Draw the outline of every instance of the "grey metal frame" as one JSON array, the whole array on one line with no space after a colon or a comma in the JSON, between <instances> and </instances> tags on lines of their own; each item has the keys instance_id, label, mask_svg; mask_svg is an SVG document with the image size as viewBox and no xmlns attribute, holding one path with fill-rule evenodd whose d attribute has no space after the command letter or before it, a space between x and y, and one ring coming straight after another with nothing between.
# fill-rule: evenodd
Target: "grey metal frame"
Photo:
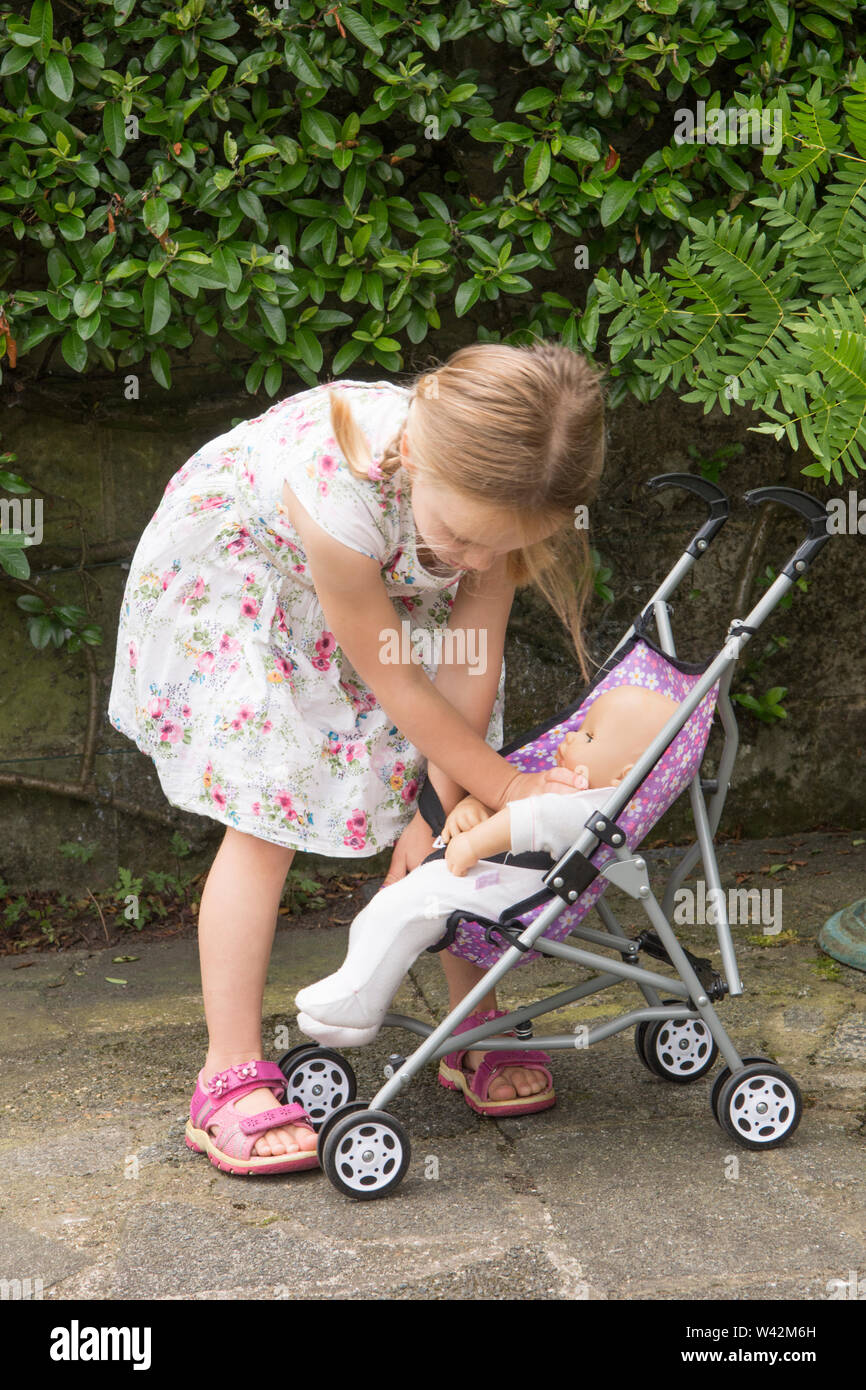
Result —
<instances>
[{"instance_id":1,"label":"grey metal frame","mask_svg":"<svg viewBox=\"0 0 866 1390\"><path fill-rule=\"evenodd\" d=\"M713 838L720 820L737 751L738 730L729 692L733 669L751 634L738 628L758 629L796 580L781 572L745 620L731 619L722 649L617 790L596 811L615 821L666 748L713 685L719 681L717 708L725 738L716 779L706 785L713 793L708 805L704 796L705 784L698 769L688 788L698 837L669 875L661 903L651 888L645 859L623 847L614 849L615 857L598 872L642 904L679 977L670 977L634 964L638 951L602 895L593 906L607 929L604 933L578 923L569 935L617 952L626 959L608 958L595 952L546 939L543 934L570 904L558 896L519 934L518 941L546 956L559 958L601 973L595 977L456 1036L454 1030L521 958L522 952L512 945L436 1028L401 1014L387 1013L383 1026L402 1027L425 1040L389 1077L370 1103L370 1109L384 1109L428 1062L483 1042L485 1050L581 1049L645 1021L702 1018L732 1073L744 1066L669 922L675 892L700 857L709 888L721 888ZM632 981L642 993L646 1005L577 1033L530 1036L531 1020L624 981ZM667 601L694 565L697 555L686 549L651 598L643 613L652 612L660 647L669 656L676 657ZM731 995L743 993L723 893L716 894L718 919L716 925L724 980ZM560 871L575 851L589 858L602 842L588 825L544 877L544 885L555 884ZM631 626L606 660L610 662L637 630ZM662 1004L659 991L684 999L683 1005ZM518 1027L525 1037L492 1037ZM698 539L695 549L703 554L709 542ZM793 562L788 568L802 570L807 565Z\"/></svg>"}]
</instances>

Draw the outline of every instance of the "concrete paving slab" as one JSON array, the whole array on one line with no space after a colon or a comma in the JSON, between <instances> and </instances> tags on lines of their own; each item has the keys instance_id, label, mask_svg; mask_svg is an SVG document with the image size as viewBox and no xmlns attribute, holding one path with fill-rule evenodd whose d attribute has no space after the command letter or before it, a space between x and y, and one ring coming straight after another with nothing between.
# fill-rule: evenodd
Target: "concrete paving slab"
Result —
<instances>
[{"instance_id":1,"label":"concrete paving slab","mask_svg":"<svg viewBox=\"0 0 866 1390\"><path fill-rule=\"evenodd\" d=\"M396 1300L743 1301L828 1300L835 1281L866 1277L866 975L827 959L816 936L834 901L852 901L866 876L846 837L826 836L722 846L724 880L750 872L758 883L775 847L807 866L773 875L786 878L782 938L770 944L753 922L734 930L746 993L719 1003L719 1015L742 1054L772 1056L798 1080L806 1106L800 1129L786 1146L760 1155L741 1149L718 1127L709 1109L711 1076L688 1086L670 1085L650 1073L636 1055L631 1028L588 1050L575 1047L554 1056L558 1104L543 1115L496 1121L479 1118L427 1068L390 1108L409 1133L413 1154L406 1179L390 1199L352 1203L316 1171L285 1178L240 1179L221 1173L182 1143L190 1096L206 1048L195 940L129 941L133 962L115 963L116 947L0 960L0 1051L11 1062L0 1073L2 1193L0 1197L0 1279L41 1279L46 1299ZM338 968L345 950L346 926L307 929L295 920L277 932L264 1008L264 1038L271 1057L301 1041L291 1000L298 987ZM444 1014L446 995L439 960L423 954L402 986L393 1008L433 1023ZM583 971L550 959L513 970L499 989L503 1008L532 1000L578 981ZM624 985L538 1021L537 1030L568 1033L640 1003L638 992ZM389 1052L407 1053L418 1044L414 1034L385 1029L370 1047L347 1052L363 1100L378 1091ZM679 929L685 946L719 961L713 926L698 922ZM631 933L646 924L622 893L610 901ZM674 857L654 850L653 874Z\"/></svg>"}]
</instances>

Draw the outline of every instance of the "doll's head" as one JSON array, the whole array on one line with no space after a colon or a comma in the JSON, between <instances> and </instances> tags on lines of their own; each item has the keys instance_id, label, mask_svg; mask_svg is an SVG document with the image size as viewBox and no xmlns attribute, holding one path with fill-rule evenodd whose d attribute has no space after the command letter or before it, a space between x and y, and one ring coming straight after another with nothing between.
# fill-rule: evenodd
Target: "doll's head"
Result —
<instances>
[{"instance_id":1,"label":"doll's head","mask_svg":"<svg viewBox=\"0 0 866 1390\"><path fill-rule=\"evenodd\" d=\"M557 750L556 765L575 774L575 786L592 788L618 785L678 708L676 701L656 691L633 685L621 685L607 690L593 702L579 730L567 733Z\"/></svg>"}]
</instances>

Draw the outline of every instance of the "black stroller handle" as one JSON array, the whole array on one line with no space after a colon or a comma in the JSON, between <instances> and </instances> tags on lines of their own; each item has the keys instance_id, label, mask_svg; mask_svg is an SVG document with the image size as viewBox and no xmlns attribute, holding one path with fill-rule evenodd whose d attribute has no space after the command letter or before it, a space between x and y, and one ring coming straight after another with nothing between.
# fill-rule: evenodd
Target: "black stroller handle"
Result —
<instances>
[{"instance_id":1,"label":"black stroller handle","mask_svg":"<svg viewBox=\"0 0 866 1390\"><path fill-rule=\"evenodd\" d=\"M807 569L823 546L831 538L828 529L829 515L823 504L815 498L799 489L781 486L768 486L753 489L743 495L747 505L754 506L769 502L775 502L793 509L810 521L806 539L793 554L781 573L792 579L797 578Z\"/></svg>"},{"instance_id":2,"label":"black stroller handle","mask_svg":"<svg viewBox=\"0 0 866 1390\"><path fill-rule=\"evenodd\" d=\"M688 554L696 558L707 550L709 544L725 523L730 513L730 501L718 486L706 479L690 474L671 473L652 477L645 486L654 490L672 486L681 487L699 496L708 506L708 519L696 534L686 549Z\"/></svg>"}]
</instances>

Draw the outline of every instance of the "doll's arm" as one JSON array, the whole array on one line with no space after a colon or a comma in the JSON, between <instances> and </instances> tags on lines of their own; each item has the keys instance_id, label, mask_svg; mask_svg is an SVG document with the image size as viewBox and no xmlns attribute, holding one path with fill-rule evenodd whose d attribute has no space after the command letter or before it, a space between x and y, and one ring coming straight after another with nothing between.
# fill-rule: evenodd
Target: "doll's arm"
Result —
<instances>
[{"instance_id":1,"label":"doll's arm","mask_svg":"<svg viewBox=\"0 0 866 1390\"><path fill-rule=\"evenodd\" d=\"M479 860L511 849L511 828L510 809L507 805L503 810L496 813L469 830L453 836L446 847L446 862L450 871L457 876L462 876Z\"/></svg>"},{"instance_id":2,"label":"doll's arm","mask_svg":"<svg viewBox=\"0 0 866 1390\"><path fill-rule=\"evenodd\" d=\"M452 837L458 834L469 830L492 816L493 812L477 798L469 796L461 800L449 814L441 832L441 838L446 845Z\"/></svg>"}]
</instances>

